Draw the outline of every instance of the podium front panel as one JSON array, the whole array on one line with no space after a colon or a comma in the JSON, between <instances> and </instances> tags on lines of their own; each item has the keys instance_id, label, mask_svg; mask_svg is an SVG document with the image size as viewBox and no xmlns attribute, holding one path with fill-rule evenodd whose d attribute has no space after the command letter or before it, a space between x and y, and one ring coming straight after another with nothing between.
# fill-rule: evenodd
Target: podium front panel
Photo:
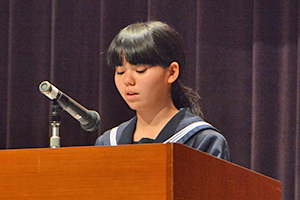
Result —
<instances>
[{"instance_id":1,"label":"podium front panel","mask_svg":"<svg viewBox=\"0 0 300 200\"><path fill-rule=\"evenodd\" d=\"M42 149L34 149L4 150L0 151L0 159L2 163L0 166L0 199L105 199L167 199L167 150L167 146L159 145L149 146L151 145L125 145L116 147L72 147L53 149L48 148Z\"/></svg>"}]
</instances>

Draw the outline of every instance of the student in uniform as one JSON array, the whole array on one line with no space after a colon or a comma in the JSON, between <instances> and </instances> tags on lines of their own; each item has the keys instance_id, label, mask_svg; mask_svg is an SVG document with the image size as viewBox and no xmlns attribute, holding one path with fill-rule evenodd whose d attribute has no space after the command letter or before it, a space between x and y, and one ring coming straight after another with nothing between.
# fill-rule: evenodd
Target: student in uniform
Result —
<instances>
[{"instance_id":1,"label":"student in uniform","mask_svg":"<svg viewBox=\"0 0 300 200\"><path fill-rule=\"evenodd\" d=\"M202 113L198 103L200 98L193 90L183 85L180 81L181 75L180 71L185 68L185 58L180 37L176 31L168 25L159 21L151 21L143 23L137 23L127 26L118 33L111 43L108 50L107 61L108 65L115 69L115 84L120 94L131 109L135 110L137 114L133 118L106 132L97 138L95 145L109 145L155 143L160 143L177 142L207 153L222 159L230 161L230 155L228 145L225 138L221 135L217 129L202 119Z\"/></svg>"}]
</instances>

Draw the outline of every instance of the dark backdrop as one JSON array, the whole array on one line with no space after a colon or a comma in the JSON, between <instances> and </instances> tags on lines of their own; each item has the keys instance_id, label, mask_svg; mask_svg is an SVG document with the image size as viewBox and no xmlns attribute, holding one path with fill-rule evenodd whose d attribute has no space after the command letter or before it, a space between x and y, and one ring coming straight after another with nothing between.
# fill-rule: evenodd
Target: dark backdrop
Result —
<instances>
[{"instance_id":1,"label":"dark backdrop","mask_svg":"<svg viewBox=\"0 0 300 200\"><path fill-rule=\"evenodd\" d=\"M62 123L60 128L61 146L93 145L98 135L134 115L118 94L113 81L113 71L105 65L105 52L110 42L120 29L131 23L153 19L166 22L175 28L183 38L188 66L183 73L185 77L185 83L199 92L202 97L202 106L206 120L220 129L229 142L233 162L281 181L283 186L283 200L300 200L300 166L299 101L300 39L299 22L300 5L298 0L238 0L234 1L194 0L124 0L120 1L102 0L0 0L0 142L0 149L49 147L51 101L39 92L38 87L43 80L48 80L64 92L86 107L99 111L101 118L101 127L98 132L90 133L84 132L77 121L62 111Z\"/></svg>"}]
</instances>

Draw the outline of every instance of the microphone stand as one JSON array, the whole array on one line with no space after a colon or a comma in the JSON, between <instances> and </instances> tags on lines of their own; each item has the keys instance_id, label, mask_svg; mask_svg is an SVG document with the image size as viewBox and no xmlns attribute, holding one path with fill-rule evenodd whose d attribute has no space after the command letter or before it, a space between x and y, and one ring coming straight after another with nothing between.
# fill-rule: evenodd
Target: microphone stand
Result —
<instances>
[{"instance_id":1,"label":"microphone stand","mask_svg":"<svg viewBox=\"0 0 300 200\"><path fill-rule=\"evenodd\" d=\"M58 104L56 100L53 101L53 102L51 118L52 135L50 139L50 147L53 148L59 148L60 146L59 125L60 127L61 118L59 114L59 112L61 109L61 108Z\"/></svg>"}]
</instances>

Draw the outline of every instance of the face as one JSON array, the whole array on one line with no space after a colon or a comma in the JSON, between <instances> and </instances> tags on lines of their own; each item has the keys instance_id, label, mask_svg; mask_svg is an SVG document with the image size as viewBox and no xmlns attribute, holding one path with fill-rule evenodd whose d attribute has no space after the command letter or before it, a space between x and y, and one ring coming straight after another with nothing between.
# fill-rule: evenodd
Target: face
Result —
<instances>
[{"instance_id":1,"label":"face","mask_svg":"<svg viewBox=\"0 0 300 200\"><path fill-rule=\"evenodd\" d=\"M115 83L118 90L121 95L126 102L132 109L137 111L141 111L149 109L154 109L158 107L163 107L170 102L171 98L171 84L169 80L170 75L168 68L164 68L160 66L140 65L132 65L126 61L124 61L123 65L116 67L115 76Z\"/></svg>"}]
</instances>

